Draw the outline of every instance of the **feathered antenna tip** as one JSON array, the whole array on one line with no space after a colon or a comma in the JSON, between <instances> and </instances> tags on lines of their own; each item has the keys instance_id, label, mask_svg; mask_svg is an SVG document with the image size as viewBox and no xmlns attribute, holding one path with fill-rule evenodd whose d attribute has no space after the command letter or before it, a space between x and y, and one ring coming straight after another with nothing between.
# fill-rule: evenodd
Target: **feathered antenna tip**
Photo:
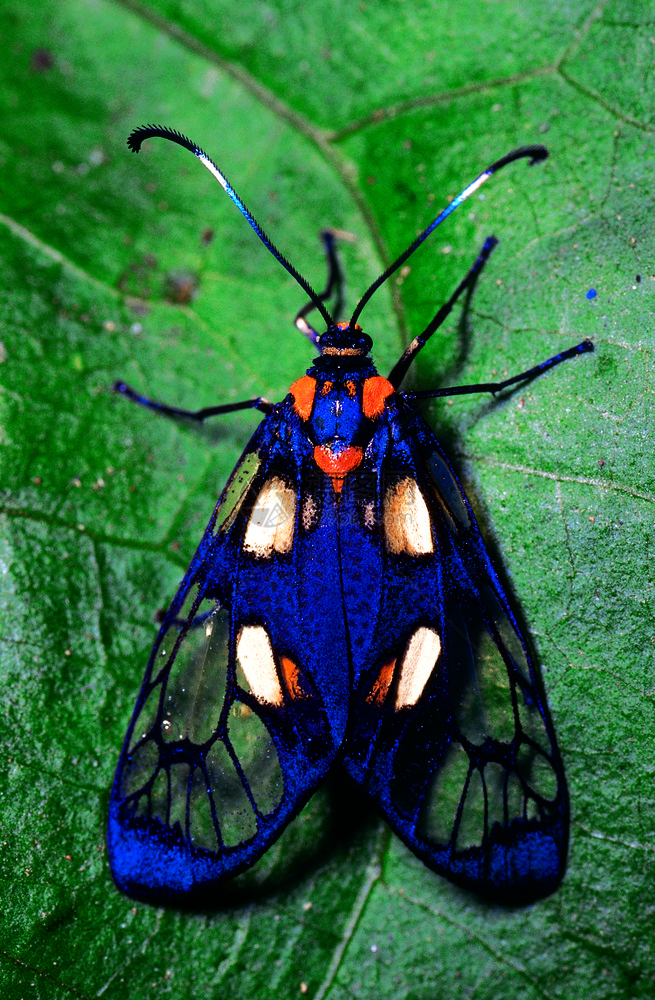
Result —
<instances>
[{"instance_id":1,"label":"feathered antenna tip","mask_svg":"<svg viewBox=\"0 0 655 1000\"><path fill-rule=\"evenodd\" d=\"M200 150L191 140L178 131L168 127L152 125L146 125L134 129L127 139L128 146L133 152L137 153L140 151L142 143L146 140L153 137L159 137L167 139L177 143L197 155Z\"/></svg>"}]
</instances>

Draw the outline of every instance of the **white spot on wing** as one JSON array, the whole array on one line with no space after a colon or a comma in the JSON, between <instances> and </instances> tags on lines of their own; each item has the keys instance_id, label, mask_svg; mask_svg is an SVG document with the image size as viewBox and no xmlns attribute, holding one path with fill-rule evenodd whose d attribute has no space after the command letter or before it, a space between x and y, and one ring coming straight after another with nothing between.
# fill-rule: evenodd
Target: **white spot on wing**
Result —
<instances>
[{"instance_id":1,"label":"white spot on wing","mask_svg":"<svg viewBox=\"0 0 655 1000\"><path fill-rule=\"evenodd\" d=\"M296 497L295 491L286 485L282 479L275 476L265 482L254 505L244 538L244 549L258 556L270 558L274 552L282 554L290 552L293 544Z\"/></svg>"},{"instance_id":2,"label":"white spot on wing","mask_svg":"<svg viewBox=\"0 0 655 1000\"><path fill-rule=\"evenodd\" d=\"M425 686L435 667L441 651L441 643L439 635L433 629L425 627L419 627L412 636L400 666L399 680L396 699L396 709L413 705L417 702Z\"/></svg>"},{"instance_id":3,"label":"white spot on wing","mask_svg":"<svg viewBox=\"0 0 655 1000\"><path fill-rule=\"evenodd\" d=\"M244 626L241 630L237 642L237 657L252 693L259 701L277 705L282 704L283 697L269 636L264 628L260 626Z\"/></svg>"},{"instance_id":4,"label":"white spot on wing","mask_svg":"<svg viewBox=\"0 0 655 1000\"><path fill-rule=\"evenodd\" d=\"M407 477L388 489L384 499L383 512L384 528L387 548L390 553L414 556L432 553L433 549L429 511L417 484L414 479Z\"/></svg>"}]
</instances>

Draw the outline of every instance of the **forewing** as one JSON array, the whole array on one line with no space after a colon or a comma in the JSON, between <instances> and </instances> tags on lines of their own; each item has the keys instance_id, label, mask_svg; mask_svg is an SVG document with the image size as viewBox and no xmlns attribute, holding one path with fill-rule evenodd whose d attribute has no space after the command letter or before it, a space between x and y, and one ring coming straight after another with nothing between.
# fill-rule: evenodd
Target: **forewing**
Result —
<instances>
[{"instance_id":1,"label":"forewing","mask_svg":"<svg viewBox=\"0 0 655 1000\"><path fill-rule=\"evenodd\" d=\"M108 839L111 867L117 885L131 894L151 899L185 893L243 871L262 855L326 775L346 726L335 707L348 687L347 673L326 689L325 679L345 640L337 618L315 610L316 584L330 575L330 553L336 553L333 524L316 516L303 526L302 508L308 492L302 459L294 460L292 449L280 447L279 426L269 417L249 446L224 493L156 640L119 763L111 795ZM317 646L308 641L306 627L313 627ZM314 497L312 511L321 509L322 498Z\"/></svg>"},{"instance_id":2,"label":"forewing","mask_svg":"<svg viewBox=\"0 0 655 1000\"><path fill-rule=\"evenodd\" d=\"M568 801L562 766L546 704L531 658L465 497L435 438L420 418L404 414L404 435L379 450L375 515L368 518L377 524L381 587L370 613L375 621L365 660L360 661L353 727L345 760L352 775L376 798L392 827L426 864L460 884L506 902L538 897L553 890L564 873L568 836Z\"/></svg>"}]
</instances>

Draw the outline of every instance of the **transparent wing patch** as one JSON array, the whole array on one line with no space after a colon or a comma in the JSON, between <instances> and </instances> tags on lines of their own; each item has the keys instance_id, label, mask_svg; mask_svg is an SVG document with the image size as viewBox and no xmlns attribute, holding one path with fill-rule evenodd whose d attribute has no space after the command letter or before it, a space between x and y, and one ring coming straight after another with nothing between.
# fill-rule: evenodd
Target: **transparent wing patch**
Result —
<instances>
[{"instance_id":1,"label":"transparent wing patch","mask_svg":"<svg viewBox=\"0 0 655 1000\"><path fill-rule=\"evenodd\" d=\"M508 898L551 891L563 873L567 841L567 799L562 767L545 706L533 680L530 665L516 628L494 590L487 585L477 599L460 594L459 599L448 606L446 624L449 677L443 679L439 695L448 709L443 746L424 772L412 806L413 842L448 867L458 880ZM434 716L427 702L425 715Z\"/></svg>"},{"instance_id":2,"label":"transparent wing patch","mask_svg":"<svg viewBox=\"0 0 655 1000\"><path fill-rule=\"evenodd\" d=\"M213 602L202 602L191 625L174 625L164 634L153 665L158 672L136 719L118 793L123 800L126 812L174 831L181 842L216 852L254 838L261 823L279 807L284 791L282 771L275 743L260 714L260 704L247 704L248 685L237 661L237 681L228 697L229 614Z\"/></svg>"}]
</instances>

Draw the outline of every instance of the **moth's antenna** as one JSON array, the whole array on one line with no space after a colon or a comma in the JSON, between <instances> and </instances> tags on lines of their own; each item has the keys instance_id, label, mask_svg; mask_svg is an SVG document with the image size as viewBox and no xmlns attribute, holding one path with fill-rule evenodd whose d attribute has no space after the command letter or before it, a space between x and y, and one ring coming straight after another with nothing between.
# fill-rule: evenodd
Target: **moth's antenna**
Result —
<instances>
[{"instance_id":1,"label":"moth's antenna","mask_svg":"<svg viewBox=\"0 0 655 1000\"><path fill-rule=\"evenodd\" d=\"M237 194L223 173L201 148L179 132L167 127L149 125L136 128L127 139L128 147L138 154L144 141L153 137L161 137L176 143L191 151L219 182L230 198L248 222L256 234L271 253L292 276L308 295L325 320L328 327L334 325L332 318L320 298L310 285L276 247Z\"/></svg>"},{"instance_id":2,"label":"moth's antenna","mask_svg":"<svg viewBox=\"0 0 655 1000\"><path fill-rule=\"evenodd\" d=\"M367 290L357 304L349 324L352 330L364 307L374 293L413 253L433 231L443 221L490 177L505 166L521 158L530 158L530 166L547 158L549 153L546 148L540 145L534 145L517 149L492 164L455 198L414 241L384 272Z\"/></svg>"}]
</instances>

